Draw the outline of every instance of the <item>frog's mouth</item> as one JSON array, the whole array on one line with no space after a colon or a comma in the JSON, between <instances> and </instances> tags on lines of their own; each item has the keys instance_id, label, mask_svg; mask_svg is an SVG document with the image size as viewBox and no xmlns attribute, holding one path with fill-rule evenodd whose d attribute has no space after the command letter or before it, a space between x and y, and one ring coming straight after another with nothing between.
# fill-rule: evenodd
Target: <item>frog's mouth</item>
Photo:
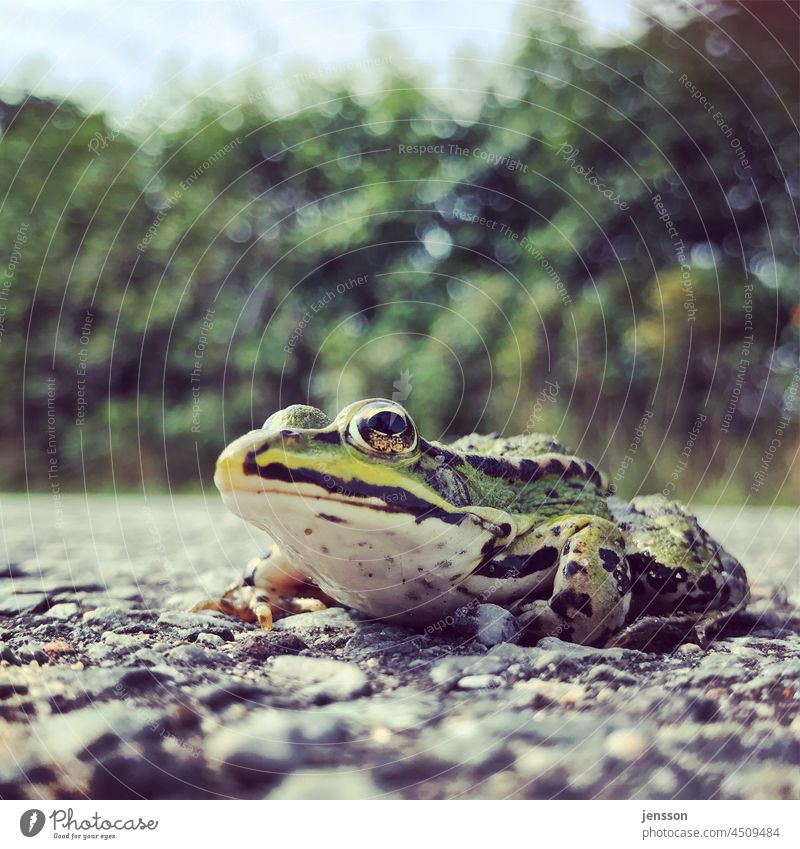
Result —
<instances>
[{"instance_id":1,"label":"frog's mouth","mask_svg":"<svg viewBox=\"0 0 800 849\"><path fill-rule=\"evenodd\" d=\"M333 474L302 466L293 468L277 461L261 466L248 456L238 469L231 468L232 464L221 459L217 466L215 482L227 506L240 516L244 512L235 506L241 496L261 498L263 507L264 501L276 497L292 497L306 500L334 502L369 511L407 514L419 522L429 518L435 518L452 525L460 525L469 514L462 511L444 509L436 493L431 489L430 498L421 486L419 492L412 492L408 488L389 484L375 484L352 478L346 479Z\"/></svg>"}]
</instances>

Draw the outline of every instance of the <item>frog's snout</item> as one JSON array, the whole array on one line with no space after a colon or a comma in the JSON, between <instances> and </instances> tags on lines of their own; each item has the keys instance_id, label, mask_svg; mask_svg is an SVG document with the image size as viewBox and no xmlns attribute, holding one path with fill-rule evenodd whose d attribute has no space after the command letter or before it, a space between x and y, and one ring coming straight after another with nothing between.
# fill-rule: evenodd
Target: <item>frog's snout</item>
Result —
<instances>
[{"instance_id":1,"label":"frog's snout","mask_svg":"<svg viewBox=\"0 0 800 849\"><path fill-rule=\"evenodd\" d=\"M217 458L214 480L215 485L221 493L227 493L242 488L244 479L247 475L247 466L248 462L252 463L255 456L265 443L264 434L259 431L254 431L230 443Z\"/></svg>"},{"instance_id":2,"label":"frog's snout","mask_svg":"<svg viewBox=\"0 0 800 849\"><path fill-rule=\"evenodd\" d=\"M285 451L296 450L302 446L302 432L286 428L276 432L260 430L252 431L228 445L222 452L217 459L214 481L221 494L237 490L247 489L246 480L254 478L258 480L261 475L261 465L257 459L270 449L275 448Z\"/></svg>"}]
</instances>

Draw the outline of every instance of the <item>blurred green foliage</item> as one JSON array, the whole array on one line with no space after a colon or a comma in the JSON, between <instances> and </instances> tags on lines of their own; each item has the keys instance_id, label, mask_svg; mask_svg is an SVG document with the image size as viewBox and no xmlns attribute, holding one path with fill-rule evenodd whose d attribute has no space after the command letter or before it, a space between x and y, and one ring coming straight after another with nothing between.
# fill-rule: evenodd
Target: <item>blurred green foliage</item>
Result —
<instances>
[{"instance_id":1,"label":"blurred green foliage","mask_svg":"<svg viewBox=\"0 0 800 849\"><path fill-rule=\"evenodd\" d=\"M766 2L754 13L722 4L715 24L695 18L676 31L656 22L632 45L592 47L562 20L520 15L515 30L528 33L512 63L477 63L464 72L452 104L387 62L359 92L309 76L300 85L298 108L279 109L272 92L251 81L236 102L202 102L149 133L118 132L107 116L32 97L0 106L0 223L4 237L2 450L3 487L189 487L207 485L220 446L285 404L310 401L331 413L355 398L399 394L430 439L477 430L550 430L618 476L619 491L631 495L641 484L659 491L675 470L697 415L707 415L687 467L679 472L674 493L683 498L796 499L798 479L786 473L798 449L795 413L760 492L748 490L787 407L798 358L797 87L787 6ZM742 372L742 352L751 305L753 341ZM630 454L636 426L651 411L642 441ZM413 145L440 146L423 156L404 151ZM738 154L720 121L741 141ZM556 383L555 400L536 401ZM681 271L680 242L690 270Z\"/></svg>"}]
</instances>

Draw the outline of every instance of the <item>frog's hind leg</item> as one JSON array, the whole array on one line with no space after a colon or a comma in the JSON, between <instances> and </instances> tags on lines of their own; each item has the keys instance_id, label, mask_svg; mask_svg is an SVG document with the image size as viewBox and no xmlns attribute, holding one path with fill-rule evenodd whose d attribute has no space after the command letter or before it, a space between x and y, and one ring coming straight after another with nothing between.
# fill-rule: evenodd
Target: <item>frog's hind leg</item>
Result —
<instances>
[{"instance_id":1,"label":"frog's hind leg","mask_svg":"<svg viewBox=\"0 0 800 849\"><path fill-rule=\"evenodd\" d=\"M624 625L628 611L630 582L625 556L624 539L616 525L607 519L588 515L577 515L555 525L560 539L558 563L550 599L524 602L518 607L524 642L531 643L545 636L554 636L563 640L589 645L601 645Z\"/></svg>"},{"instance_id":2,"label":"frog's hind leg","mask_svg":"<svg viewBox=\"0 0 800 849\"><path fill-rule=\"evenodd\" d=\"M257 622L263 630L271 630L273 621L288 615L325 609L330 604L336 604L303 574L293 566L276 545L262 557L253 559L247 565L244 579L231 586L220 599L204 601L193 606L194 611L215 610L248 622Z\"/></svg>"},{"instance_id":3,"label":"frog's hind leg","mask_svg":"<svg viewBox=\"0 0 800 849\"><path fill-rule=\"evenodd\" d=\"M615 517L627 538L627 561L630 567L632 583L630 623L613 641L613 645L668 648L690 640L706 646L734 615L745 608L750 598L747 578L741 563L716 543L685 508L660 496L648 496L635 499L628 505L615 511Z\"/></svg>"}]
</instances>

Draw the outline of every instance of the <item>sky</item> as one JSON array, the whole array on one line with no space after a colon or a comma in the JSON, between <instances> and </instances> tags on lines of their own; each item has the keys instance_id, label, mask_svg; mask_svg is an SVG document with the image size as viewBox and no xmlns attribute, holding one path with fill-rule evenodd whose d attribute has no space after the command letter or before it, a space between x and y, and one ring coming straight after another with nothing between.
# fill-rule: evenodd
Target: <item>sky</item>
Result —
<instances>
[{"instance_id":1,"label":"sky","mask_svg":"<svg viewBox=\"0 0 800 849\"><path fill-rule=\"evenodd\" d=\"M517 0L390 0L165 0L0 0L0 17L5 34L0 59L0 96L14 100L27 90L39 95L76 98L92 109L126 110L169 83L201 90L246 69L253 75L274 79L299 60L334 68L362 62L376 36L402 43L415 66L439 78L447 74L454 55L464 48L486 55L496 55L511 37ZM624 33L631 22L631 0L580 0L591 33ZM557 0L524 0L525 4L548 15L548 10L564 5Z\"/></svg>"}]
</instances>

